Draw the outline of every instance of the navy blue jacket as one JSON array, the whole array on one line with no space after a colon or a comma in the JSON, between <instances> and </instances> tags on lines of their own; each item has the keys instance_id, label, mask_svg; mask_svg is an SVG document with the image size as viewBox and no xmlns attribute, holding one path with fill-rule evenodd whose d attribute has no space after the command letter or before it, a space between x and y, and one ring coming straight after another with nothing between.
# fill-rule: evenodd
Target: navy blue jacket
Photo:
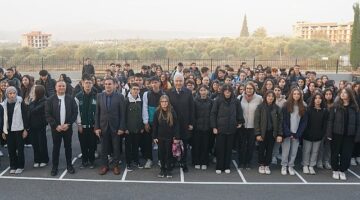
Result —
<instances>
[{"instance_id":1,"label":"navy blue jacket","mask_svg":"<svg viewBox=\"0 0 360 200\"><path fill-rule=\"evenodd\" d=\"M308 118L306 113L301 117L299 125L297 130L296 133L291 133L290 128L290 117L291 113L288 112L287 109L286 105L282 108L283 112L283 136L284 138L288 137L293 136L298 139L300 139L302 136L307 126L307 124Z\"/></svg>"}]
</instances>

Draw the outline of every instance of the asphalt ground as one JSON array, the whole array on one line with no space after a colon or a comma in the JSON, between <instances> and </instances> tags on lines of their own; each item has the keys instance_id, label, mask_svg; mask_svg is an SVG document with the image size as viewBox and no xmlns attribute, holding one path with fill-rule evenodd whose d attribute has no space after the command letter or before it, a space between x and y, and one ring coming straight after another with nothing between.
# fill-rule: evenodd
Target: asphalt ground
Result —
<instances>
[{"instance_id":1,"label":"asphalt ground","mask_svg":"<svg viewBox=\"0 0 360 200\"><path fill-rule=\"evenodd\" d=\"M81 160L76 157L81 152L77 134L74 130L72 146L73 150L73 160L76 173L71 175L67 173L63 146L60 155L59 175L55 177L50 176L51 163L45 168L33 168L33 148L25 148L25 169L22 174L14 175L9 174L9 161L6 148L1 148L4 154L1 158L0 175L0 199L77 199L112 199L116 197L123 199L182 199L186 198L207 199L278 199L282 198L303 199L360 199L360 166L352 166L347 173L348 181L333 180L331 171L316 169L317 175L306 175L302 173L299 158L296 162L296 176L284 176L280 174L281 165L271 165L272 175L259 175L257 168L255 151L251 170L237 168L237 155L233 154L233 160L231 166L231 173L218 175L215 172L215 165L211 163L207 170L197 170L189 164L189 173L183 173L181 169L177 167L173 169L173 178L169 179L156 177L160 170L156 164L157 150L153 151L155 161L152 169L139 169L129 172L125 170L124 155L122 155L121 174L117 176L110 172L103 176L98 175L99 160L95 161L96 169L80 169ZM47 132L49 155L51 161L52 143L50 131ZM146 160L140 160L144 164ZM300 149L298 159L301 155Z\"/></svg>"}]
</instances>

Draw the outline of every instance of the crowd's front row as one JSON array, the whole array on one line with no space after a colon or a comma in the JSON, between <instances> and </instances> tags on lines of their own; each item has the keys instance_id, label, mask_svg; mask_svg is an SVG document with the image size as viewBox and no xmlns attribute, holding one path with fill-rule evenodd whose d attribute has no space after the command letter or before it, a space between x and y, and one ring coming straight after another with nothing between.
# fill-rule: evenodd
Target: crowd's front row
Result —
<instances>
[{"instance_id":1,"label":"crowd's front row","mask_svg":"<svg viewBox=\"0 0 360 200\"><path fill-rule=\"evenodd\" d=\"M101 160L100 175L106 174L109 169L109 156L113 164L112 172L117 175L121 173L119 165L122 148L122 138L125 138L126 170L131 171L135 168L150 168L152 164L152 143L158 144L158 158L162 169L158 176L172 178L171 171L177 161L185 172L187 172L187 146L192 145L192 163L196 169L207 169L209 162L209 153L216 157L216 174L229 173L233 147L238 147L239 167L249 169L256 142L258 146L259 174L271 174L270 167L274 156L278 155L281 146L281 175L295 175L294 165L299 146L302 142L302 156L303 174L316 174L314 167L318 164L319 153L324 154L331 153L331 159L324 160L325 167L333 169L333 179L346 180L346 172L349 167L355 142L360 142L360 121L359 108L353 92L349 87L341 89L333 105L326 106L324 95L315 91L308 106L303 99L303 92L297 88L292 89L287 100L279 98L279 87L265 92L262 97L255 93L255 86L250 80L245 86L243 93L236 98L232 86L224 84L221 93L214 101L209 98L209 90L207 86L199 86L197 96L193 98L191 91L184 87L184 78L180 73L174 76L174 88L166 93L161 91L159 78L154 77L150 80L152 89L141 94L141 88L137 83L132 84L126 98L115 91L115 81L111 78L107 78L104 83L105 90L99 94L94 91L91 77L84 74L82 81L83 90L74 98L65 94L67 84L63 81L58 81L55 86L56 94L45 99L45 88L38 84L35 88L35 99L27 108L14 87L7 87L6 98L0 106L0 128L3 138L7 140L10 163L10 174L22 173L24 166L24 138L30 135L34 151L34 167L45 167L49 161L46 138L46 127L48 123L51 128L53 143L51 176L56 176L58 172L60 146L63 139L68 173L76 173L72 164L72 124L77 123L82 155L82 168L87 167L94 168L95 154L98 138L101 142ZM146 162L145 167L139 163L139 147ZM215 142L215 151L212 150Z\"/></svg>"}]
</instances>

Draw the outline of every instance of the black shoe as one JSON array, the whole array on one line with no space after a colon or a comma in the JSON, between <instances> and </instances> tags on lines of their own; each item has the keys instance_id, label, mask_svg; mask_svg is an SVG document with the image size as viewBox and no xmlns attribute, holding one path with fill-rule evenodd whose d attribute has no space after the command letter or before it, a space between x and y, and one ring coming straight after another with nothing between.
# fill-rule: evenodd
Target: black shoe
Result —
<instances>
[{"instance_id":1,"label":"black shoe","mask_svg":"<svg viewBox=\"0 0 360 200\"><path fill-rule=\"evenodd\" d=\"M70 164L67 168L68 173L70 174L74 174L75 172L75 170L73 166L71 165Z\"/></svg>"},{"instance_id":2,"label":"black shoe","mask_svg":"<svg viewBox=\"0 0 360 200\"><path fill-rule=\"evenodd\" d=\"M90 169L94 169L95 165L94 167L94 162L89 162L89 167Z\"/></svg>"},{"instance_id":3,"label":"black shoe","mask_svg":"<svg viewBox=\"0 0 360 200\"><path fill-rule=\"evenodd\" d=\"M81 166L80 164L80 169L84 169L85 168L89 165L88 162L82 162Z\"/></svg>"},{"instance_id":4,"label":"black shoe","mask_svg":"<svg viewBox=\"0 0 360 200\"><path fill-rule=\"evenodd\" d=\"M135 166L139 169L143 169L145 167L143 166L138 162L135 162Z\"/></svg>"},{"instance_id":5,"label":"black shoe","mask_svg":"<svg viewBox=\"0 0 360 200\"><path fill-rule=\"evenodd\" d=\"M53 167L51 171L51 176L57 176L58 172L58 169Z\"/></svg>"},{"instance_id":6,"label":"black shoe","mask_svg":"<svg viewBox=\"0 0 360 200\"><path fill-rule=\"evenodd\" d=\"M250 164L245 164L244 167L246 170L251 170L251 168Z\"/></svg>"},{"instance_id":7,"label":"black shoe","mask_svg":"<svg viewBox=\"0 0 360 200\"><path fill-rule=\"evenodd\" d=\"M159 178L164 178L165 177L165 173L162 169L161 171L158 175Z\"/></svg>"},{"instance_id":8,"label":"black shoe","mask_svg":"<svg viewBox=\"0 0 360 200\"><path fill-rule=\"evenodd\" d=\"M167 171L166 176L166 178L172 178L173 176L172 177L172 172L171 171Z\"/></svg>"},{"instance_id":9,"label":"black shoe","mask_svg":"<svg viewBox=\"0 0 360 200\"><path fill-rule=\"evenodd\" d=\"M187 165L183 165L182 168L184 173L187 173L189 171Z\"/></svg>"},{"instance_id":10,"label":"black shoe","mask_svg":"<svg viewBox=\"0 0 360 200\"><path fill-rule=\"evenodd\" d=\"M127 164L126 168L128 172L129 171L130 172L134 170L131 164Z\"/></svg>"}]
</instances>

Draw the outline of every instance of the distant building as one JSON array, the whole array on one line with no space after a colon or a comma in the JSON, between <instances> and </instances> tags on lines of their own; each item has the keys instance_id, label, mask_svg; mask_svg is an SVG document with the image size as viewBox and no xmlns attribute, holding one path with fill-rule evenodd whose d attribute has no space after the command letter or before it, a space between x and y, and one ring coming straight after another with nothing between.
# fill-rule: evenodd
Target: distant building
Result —
<instances>
[{"instance_id":1,"label":"distant building","mask_svg":"<svg viewBox=\"0 0 360 200\"><path fill-rule=\"evenodd\" d=\"M299 38L308 39L326 39L332 43L334 44L337 43L350 43L351 39L352 30L352 26L353 22L345 23L317 23L301 22L297 22L293 27L294 36Z\"/></svg>"},{"instance_id":2,"label":"distant building","mask_svg":"<svg viewBox=\"0 0 360 200\"><path fill-rule=\"evenodd\" d=\"M47 34L43 33L40 31L32 31L32 32L24 34L22 34L21 46L24 47L36 48L40 49L50 47L51 45L51 34Z\"/></svg>"}]
</instances>

